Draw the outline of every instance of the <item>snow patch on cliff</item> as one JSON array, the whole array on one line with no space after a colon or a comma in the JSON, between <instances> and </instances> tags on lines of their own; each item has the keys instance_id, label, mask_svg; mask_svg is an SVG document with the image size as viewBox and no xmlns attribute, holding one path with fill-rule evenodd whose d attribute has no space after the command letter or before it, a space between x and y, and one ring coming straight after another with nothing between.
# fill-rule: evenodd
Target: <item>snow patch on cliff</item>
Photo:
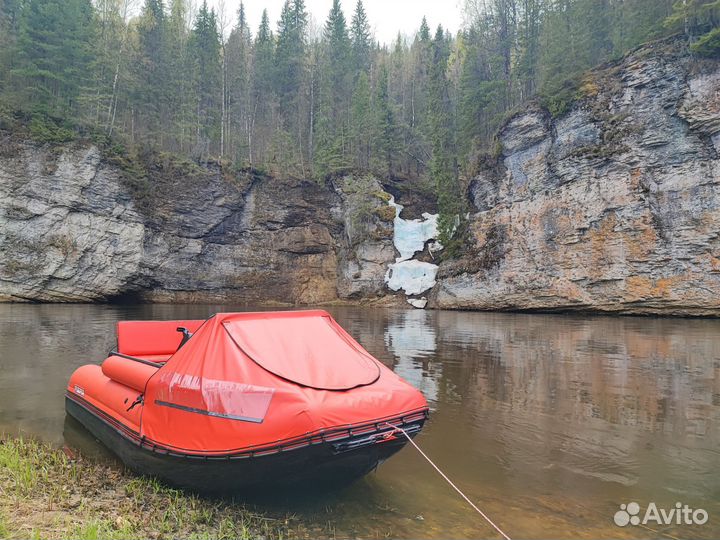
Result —
<instances>
[{"instance_id":1,"label":"snow patch on cliff","mask_svg":"<svg viewBox=\"0 0 720 540\"><path fill-rule=\"evenodd\" d=\"M418 295L435 286L438 266L431 263L413 260L415 253L424 250L427 241L436 240L430 247L431 252L443 248L437 240L438 234L437 224L438 214L423 213L423 219L406 220L400 217L403 206L395 202L394 197L390 198L389 203L395 210L393 243L400 254L395 263L390 265L386 273L385 280L388 287L394 291L403 290L407 296ZM408 302L415 307L424 308L427 301L423 298L419 299L408 298Z\"/></svg>"},{"instance_id":2,"label":"snow patch on cliff","mask_svg":"<svg viewBox=\"0 0 720 540\"><path fill-rule=\"evenodd\" d=\"M437 239L438 235L437 220L439 215L435 214L423 213L423 219L406 220L400 217L400 213L404 207L396 203L393 196L387 203L395 209L394 228L394 244L400 255L396 262L408 260L412 258L417 251L423 251L426 241Z\"/></svg>"},{"instance_id":3,"label":"snow patch on cliff","mask_svg":"<svg viewBox=\"0 0 720 540\"><path fill-rule=\"evenodd\" d=\"M389 288L395 291L403 289L406 295L417 295L433 287L436 283L435 278L438 270L438 266L433 264L414 260L403 261L390 265L386 278L386 282Z\"/></svg>"}]
</instances>

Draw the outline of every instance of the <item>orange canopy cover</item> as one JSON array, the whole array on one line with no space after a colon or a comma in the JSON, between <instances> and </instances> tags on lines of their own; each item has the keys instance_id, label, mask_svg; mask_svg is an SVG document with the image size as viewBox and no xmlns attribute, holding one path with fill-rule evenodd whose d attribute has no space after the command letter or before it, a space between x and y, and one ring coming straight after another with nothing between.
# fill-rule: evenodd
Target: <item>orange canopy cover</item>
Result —
<instances>
[{"instance_id":1,"label":"orange canopy cover","mask_svg":"<svg viewBox=\"0 0 720 540\"><path fill-rule=\"evenodd\" d=\"M146 384L140 434L161 445L192 453L224 453L264 447L318 434L337 428L369 423L426 409L427 403L422 394L370 355L324 311L300 311L218 314L206 321L193 336Z\"/></svg>"}]
</instances>

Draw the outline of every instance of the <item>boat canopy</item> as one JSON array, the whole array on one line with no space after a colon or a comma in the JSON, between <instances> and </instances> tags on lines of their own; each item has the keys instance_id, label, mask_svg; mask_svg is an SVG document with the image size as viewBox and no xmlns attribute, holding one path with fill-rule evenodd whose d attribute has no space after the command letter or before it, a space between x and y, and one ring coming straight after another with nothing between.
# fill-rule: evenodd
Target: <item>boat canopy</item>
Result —
<instances>
[{"instance_id":1,"label":"boat canopy","mask_svg":"<svg viewBox=\"0 0 720 540\"><path fill-rule=\"evenodd\" d=\"M149 380L146 385L140 435L155 443L185 453L225 453L285 444L348 426L358 426L425 410L428 404L419 392L370 355L324 311L226 313L213 316L200 326L194 334Z\"/></svg>"}]
</instances>

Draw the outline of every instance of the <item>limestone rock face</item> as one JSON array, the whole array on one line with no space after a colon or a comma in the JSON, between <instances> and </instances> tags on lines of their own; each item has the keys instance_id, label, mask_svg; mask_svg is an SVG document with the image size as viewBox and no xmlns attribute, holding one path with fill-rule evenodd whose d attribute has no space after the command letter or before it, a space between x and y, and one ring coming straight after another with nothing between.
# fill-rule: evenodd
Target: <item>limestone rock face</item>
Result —
<instances>
[{"instance_id":1,"label":"limestone rock face","mask_svg":"<svg viewBox=\"0 0 720 540\"><path fill-rule=\"evenodd\" d=\"M498 134L503 151L495 166L486 166L469 184L468 194L472 208L470 249L460 260L443 264L429 302L432 307L466 309L578 310L649 314L720 315L720 65L716 62L699 64L688 57L682 44L665 42L639 49L615 65L593 73L578 90L586 95L559 119L533 105L511 118Z\"/></svg>"},{"instance_id":2,"label":"limestone rock face","mask_svg":"<svg viewBox=\"0 0 720 540\"><path fill-rule=\"evenodd\" d=\"M386 204L390 196L384 191L378 180L370 176L348 176L334 181L334 189L342 201L342 217L345 236L342 249L339 250L339 272L338 290L339 296L344 299L358 299L382 297L388 292L384 280L388 265L394 262L396 254L393 242L393 226L394 210Z\"/></svg>"},{"instance_id":3,"label":"limestone rock face","mask_svg":"<svg viewBox=\"0 0 720 540\"><path fill-rule=\"evenodd\" d=\"M134 192L120 168L105 161L96 146L80 145L50 148L15 139L0 154L0 301L99 301L122 299L137 301L315 304L345 298L383 295L385 260L393 260L392 226L363 204L359 190L345 192L310 181L286 181L237 173L229 176L218 167L170 166L157 163L149 168L146 189ZM366 179L376 185L379 197L383 190L375 179ZM377 207L387 204L375 196ZM338 182L351 185L350 178Z\"/></svg>"},{"instance_id":4,"label":"limestone rock face","mask_svg":"<svg viewBox=\"0 0 720 540\"><path fill-rule=\"evenodd\" d=\"M128 283L142 270L146 226L124 191L115 172L102 166L99 153L94 147L70 149L58 155L49 150L20 144L18 155L0 160L0 300L89 301L120 294Z\"/></svg>"},{"instance_id":5,"label":"limestone rock face","mask_svg":"<svg viewBox=\"0 0 720 540\"><path fill-rule=\"evenodd\" d=\"M554 117L536 102L508 119L497 136L502 149L496 162L485 165L469 183L470 242L460 258L441 263L427 307L461 309L579 310L647 314L720 315L720 62L691 59L684 43L668 41L648 45L587 76L578 89L580 97L562 116ZM156 161L146 163L145 177L139 178L90 143L44 147L0 130L0 301L103 301L117 299L140 301L306 304L373 299L407 305L384 284L385 273L398 254L393 244L393 209L387 203L390 189L403 205L406 198L415 217L435 209L423 205L428 197L387 179L385 187L373 176L347 175L322 184L307 180L281 180L253 174L230 172L216 165Z\"/></svg>"}]
</instances>

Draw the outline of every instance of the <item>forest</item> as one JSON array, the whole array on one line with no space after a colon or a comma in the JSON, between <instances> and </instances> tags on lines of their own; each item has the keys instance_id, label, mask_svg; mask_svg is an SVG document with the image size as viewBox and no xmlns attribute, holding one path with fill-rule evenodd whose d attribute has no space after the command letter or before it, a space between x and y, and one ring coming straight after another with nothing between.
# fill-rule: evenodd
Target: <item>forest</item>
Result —
<instances>
[{"instance_id":1,"label":"forest","mask_svg":"<svg viewBox=\"0 0 720 540\"><path fill-rule=\"evenodd\" d=\"M303 0L286 0L279 21L270 21L266 11L258 28L249 28L242 3L237 13L214 12L204 1L197 9L187 0L0 0L0 108L27 117L31 132L43 141L63 141L85 132L135 149L144 148L179 154L201 162L212 159L281 176L318 179L352 168L388 176L428 178L436 188L445 236L454 229L463 210L461 179L481 156L498 152L493 134L509 113L528 98L539 98L552 114L561 114L572 100L581 74L589 68L618 57L645 41L684 33L694 54L713 56L720 52L720 0L465 0L463 27L456 35L420 19L414 36L399 35L393 44L377 43L361 0L348 7L335 0L325 21L314 27Z\"/></svg>"}]
</instances>

